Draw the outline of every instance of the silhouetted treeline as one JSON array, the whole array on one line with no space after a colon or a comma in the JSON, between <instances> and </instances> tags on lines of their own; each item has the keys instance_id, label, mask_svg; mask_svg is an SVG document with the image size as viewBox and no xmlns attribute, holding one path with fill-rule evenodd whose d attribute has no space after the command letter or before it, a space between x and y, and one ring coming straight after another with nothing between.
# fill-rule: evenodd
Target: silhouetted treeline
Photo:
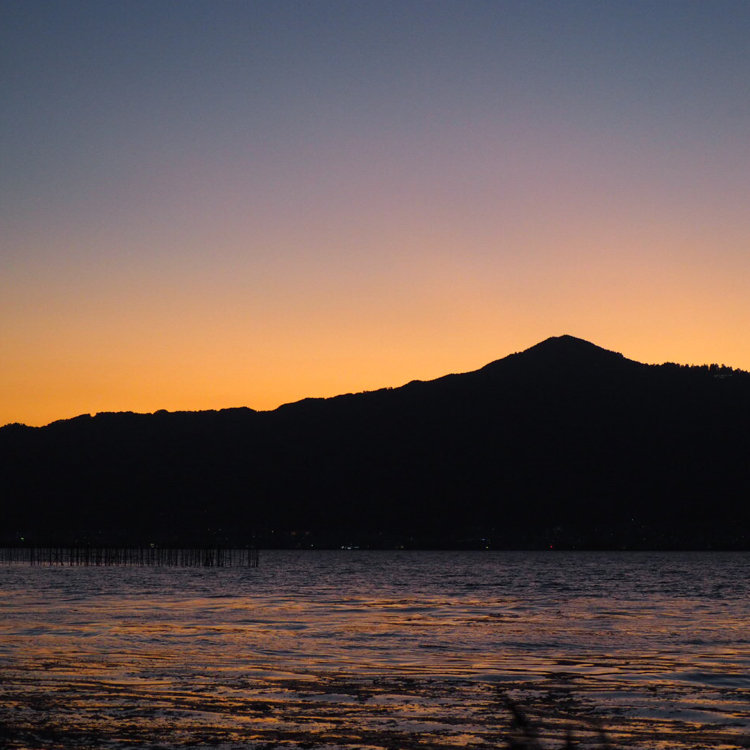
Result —
<instances>
[{"instance_id":1,"label":"silhouetted treeline","mask_svg":"<svg viewBox=\"0 0 750 750\"><path fill-rule=\"evenodd\" d=\"M362 394L305 400L265 413L248 409L144 415L125 413L78 417L35 429L13 424L0 430L3 537L86 541L187 543L191 541L278 546L569 547L750 548L750 374L726 367L646 366L572 337L558 337L469 373Z\"/></svg>"}]
</instances>

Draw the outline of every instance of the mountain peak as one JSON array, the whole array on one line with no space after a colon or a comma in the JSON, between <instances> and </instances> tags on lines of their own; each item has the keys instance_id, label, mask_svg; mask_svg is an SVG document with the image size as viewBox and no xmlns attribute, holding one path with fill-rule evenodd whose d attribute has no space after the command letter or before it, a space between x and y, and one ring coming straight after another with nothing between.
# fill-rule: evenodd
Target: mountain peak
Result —
<instances>
[{"instance_id":1,"label":"mountain peak","mask_svg":"<svg viewBox=\"0 0 750 750\"><path fill-rule=\"evenodd\" d=\"M597 352L601 353L616 354L621 357L621 355L602 348L586 340L567 334L550 337L525 350L521 353L528 353L536 351L554 353L592 353Z\"/></svg>"},{"instance_id":2,"label":"mountain peak","mask_svg":"<svg viewBox=\"0 0 750 750\"><path fill-rule=\"evenodd\" d=\"M626 358L620 353L605 349L583 339L568 335L562 335L549 338L515 355L521 361L538 366L557 369L564 368L578 369L582 368L598 370L639 364Z\"/></svg>"},{"instance_id":3,"label":"mountain peak","mask_svg":"<svg viewBox=\"0 0 750 750\"><path fill-rule=\"evenodd\" d=\"M507 363L513 362L516 367L528 367L536 371L560 372L562 370L573 371L602 371L640 365L619 353L605 349L583 339L566 334L548 338L525 350L487 365L483 370L493 371Z\"/></svg>"}]
</instances>

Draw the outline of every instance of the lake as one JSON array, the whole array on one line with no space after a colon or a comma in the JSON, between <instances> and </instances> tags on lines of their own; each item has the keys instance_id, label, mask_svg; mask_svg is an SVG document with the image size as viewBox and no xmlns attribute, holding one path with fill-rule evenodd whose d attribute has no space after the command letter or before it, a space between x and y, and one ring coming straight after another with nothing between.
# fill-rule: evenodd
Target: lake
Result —
<instances>
[{"instance_id":1,"label":"lake","mask_svg":"<svg viewBox=\"0 0 750 750\"><path fill-rule=\"evenodd\" d=\"M505 747L516 709L534 725L543 747L560 748L569 734L583 747L602 747L602 730L613 747L663 748L750 747L750 553L469 552L347 551L262 551L259 568L0 567L0 746L12 748L328 748L398 748Z\"/></svg>"}]
</instances>

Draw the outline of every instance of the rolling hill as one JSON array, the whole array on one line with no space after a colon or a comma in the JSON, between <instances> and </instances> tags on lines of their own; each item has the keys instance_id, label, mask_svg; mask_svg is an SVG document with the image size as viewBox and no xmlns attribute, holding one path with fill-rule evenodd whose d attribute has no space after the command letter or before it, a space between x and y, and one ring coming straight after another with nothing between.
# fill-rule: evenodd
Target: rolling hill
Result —
<instances>
[{"instance_id":1,"label":"rolling hill","mask_svg":"<svg viewBox=\"0 0 750 750\"><path fill-rule=\"evenodd\" d=\"M33 540L129 543L177 543L199 541L298 547L323 546L502 548L750 548L750 374L721 366L644 365L571 336L560 336L491 363L476 371L364 393L303 400L265 413L246 409L148 414L106 413L59 421L42 428L8 425L0 430L0 472L3 495L0 532L5 543L22 536Z\"/></svg>"}]
</instances>

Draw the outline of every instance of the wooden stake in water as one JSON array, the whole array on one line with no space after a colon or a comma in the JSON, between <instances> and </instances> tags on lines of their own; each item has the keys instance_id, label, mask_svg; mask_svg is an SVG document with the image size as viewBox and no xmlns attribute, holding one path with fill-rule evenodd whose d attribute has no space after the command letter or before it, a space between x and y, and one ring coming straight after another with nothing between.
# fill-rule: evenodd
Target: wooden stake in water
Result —
<instances>
[{"instance_id":1,"label":"wooden stake in water","mask_svg":"<svg viewBox=\"0 0 750 750\"><path fill-rule=\"evenodd\" d=\"M259 552L256 548L234 549L219 547L159 547L150 545L146 547L82 546L70 546L14 545L0 548L0 564L24 564L36 566L61 567L99 566L182 567L259 567Z\"/></svg>"}]
</instances>

